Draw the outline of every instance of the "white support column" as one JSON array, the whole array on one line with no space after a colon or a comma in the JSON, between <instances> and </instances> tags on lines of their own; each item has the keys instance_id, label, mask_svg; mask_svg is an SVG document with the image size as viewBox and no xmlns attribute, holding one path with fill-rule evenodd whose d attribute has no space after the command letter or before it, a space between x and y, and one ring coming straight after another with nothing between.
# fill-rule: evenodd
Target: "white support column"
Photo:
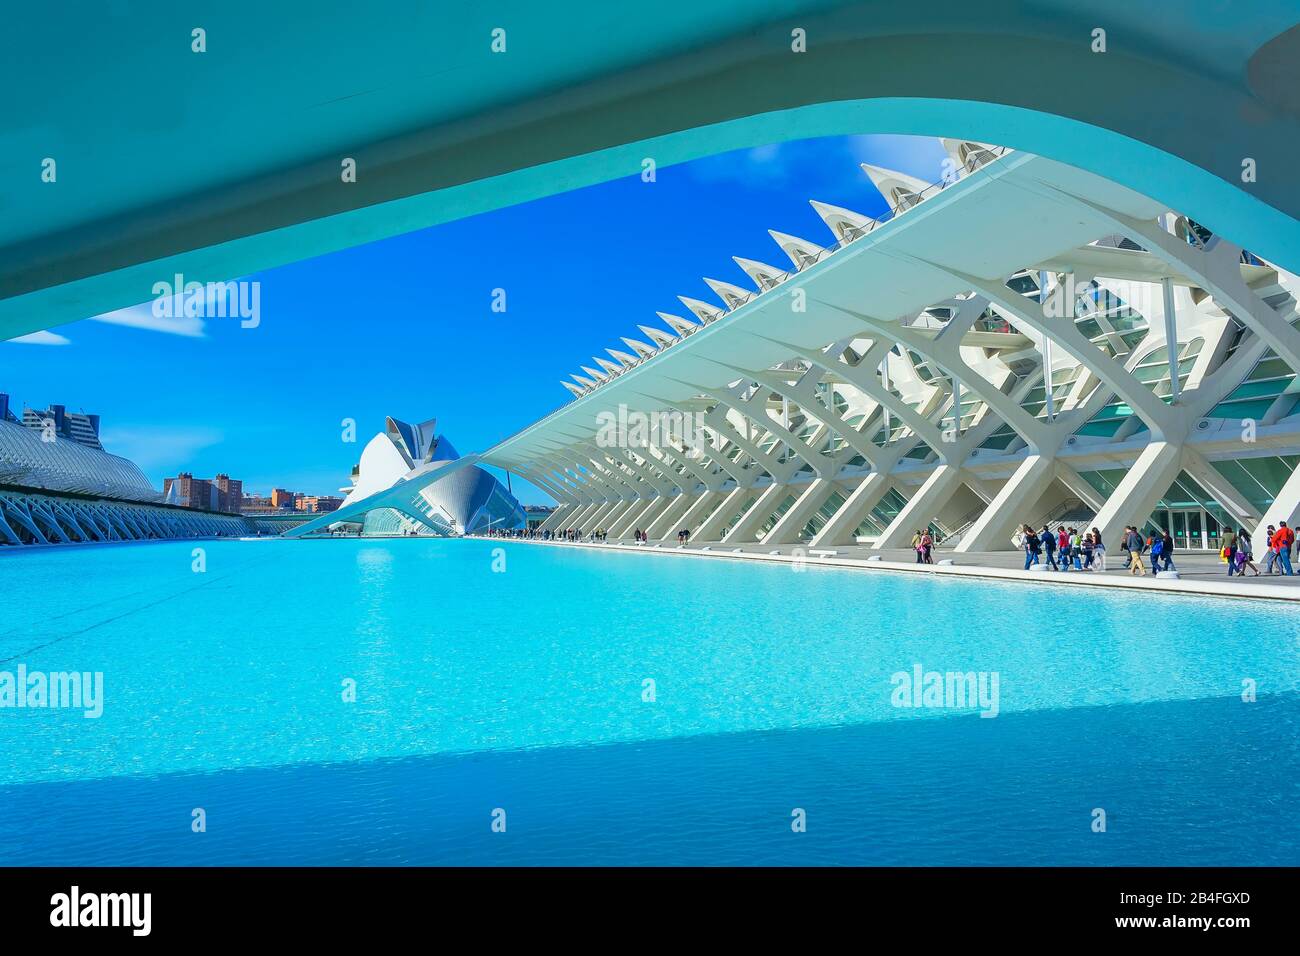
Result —
<instances>
[{"instance_id":1,"label":"white support column","mask_svg":"<svg viewBox=\"0 0 1300 956\"><path fill-rule=\"evenodd\" d=\"M820 548L840 544L852 544L853 533L870 511L888 491L893 486L889 475L881 472L872 472L861 481L842 505L810 542L810 547Z\"/></svg>"},{"instance_id":2,"label":"white support column","mask_svg":"<svg viewBox=\"0 0 1300 956\"><path fill-rule=\"evenodd\" d=\"M755 494L753 488L736 488L724 496L717 506L707 513L699 527L692 529L692 538L704 542L721 540L721 532L729 519L736 515ZM683 527L691 527L685 517L679 524Z\"/></svg>"},{"instance_id":3,"label":"white support column","mask_svg":"<svg viewBox=\"0 0 1300 956\"><path fill-rule=\"evenodd\" d=\"M664 496L661 495L640 500L627 510L618 521L611 521L609 529L609 538L623 538L632 529L636 523L641 521L642 517L652 505L662 500Z\"/></svg>"},{"instance_id":4,"label":"white support column","mask_svg":"<svg viewBox=\"0 0 1300 956\"><path fill-rule=\"evenodd\" d=\"M771 515L792 489L787 485L774 482L763 490L740 518L725 534L723 540L729 543L740 544L755 544L754 532L764 520Z\"/></svg>"},{"instance_id":5,"label":"white support column","mask_svg":"<svg viewBox=\"0 0 1300 956\"><path fill-rule=\"evenodd\" d=\"M1265 551L1265 539L1268 524L1278 525L1281 520L1294 530L1300 518L1300 468L1297 468L1286 481L1273 502L1256 525L1252 535L1252 540L1257 555Z\"/></svg>"},{"instance_id":6,"label":"white support column","mask_svg":"<svg viewBox=\"0 0 1300 956\"><path fill-rule=\"evenodd\" d=\"M760 541L765 545L787 544L797 542L801 531L815 512L829 499L836 489L835 483L828 479L819 478L810 483L804 491L772 528Z\"/></svg>"},{"instance_id":7,"label":"white support column","mask_svg":"<svg viewBox=\"0 0 1300 956\"><path fill-rule=\"evenodd\" d=\"M642 499L633 498L616 502L614 506L601 515L594 519L590 526L591 530L603 529L607 534L612 524L616 523L619 519L638 504Z\"/></svg>"},{"instance_id":8,"label":"white support column","mask_svg":"<svg viewBox=\"0 0 1300 956\"><path fill-rule=\"evenodd\" d=\"M993 501L998 492L998 487L977 474L967 469L963 469L963 483L987 504Z\"/></svg>"},{"instance_id":9,"label":"white support column","mask_svg":"<svg viewBox=\"0 0 1300 956\"><path fill-rule=\"evenodd\" d=\"M585 517L606 506L606 502L597 502L578 506L577 510L569 514L561 528L569 529L581 527L581 522Z\"/></svg>"},{"instance_id":10,"label":"white support column","mask_svg":"<svg viewBox=\"0 0 1300 956\"><path fill-rule=\"evenodd\" d=\"M1171 395L1173 403L1178 404L1180 391L1179 384L1178 354L1179 350L1177 334L1176 306L1172 278L1167 276L1161 279L1164 314L1164 328L1168 365L1171 378Z\"/></svg>"},{"instance_id":11,"label":"white support column","mask_svg":"<svg viewBox=\"0 0 1300 956\"><path fill-rule=\"evenodd\" d=\"M1046 420L1049 425L1055 420L1055 413L1053 389L1052 360L1052 337L1047 334L1041 334L1042 344L1041 349L1044 374ZM1047 283L1048 272L1040 270L1038 274L1040 308L1047 301L1048 296Z\"/></svg>"},{"instance_id":12,"label":"white support column","mask_svg":"<svg viewBox=\"0 0 1300 956\"><path fill-rule=\"evenodd\" d=\"M953 493L961 482L961 469L956 466L945 464L935 469L917 492L900 511L873 547L877 549L900 548L910 540L915 529L925 529L935 516L941 503Z\"/></svg>"},{"instance_id":13,"label":"white support column","mask_svg":"<svg viewBox=\"0 0 1300 956\"><path fill-rule=\"evenodd\" d=\"M697 496L683 492L672 499L663 512L646 527L647 540L657 540L666 539L680 527L678 523L695 505L710 506L723 495L720 491L707 491Z\"/></svg>"},{"instance_id":14,"label":"white support column","mask_svg":"<svg viewBox=\"0 0 1300 956\"><path fill-rule=\"evenodd\" d=\"M648 507L644 509L636 519L635 524L629 524L621 531L620 536L625 537L629 531L635 530L638 525L643 532L647 532L652 522L665 512L668 507L675 502L679 496L662 495L651 500Z\"/></svg>"},{"instance_id":15,"label":"white support column","mask_svg":"<svg viewBox=\"0 0 1300 956\"><path fill-rule=\"evenodd\" d=\"M537 531L548 531L557 529L566 526L567 516L573 515L579 506L565 503L557 506L554 512L543 522L538 527Z\"/></svg>"},{"instance_id":16,"label":"white support column","mask_svg":"<svg viewBox=\"0 0 1300 956\"><path fill-rule=\"evenodd\" d=\"M1189 447L1183 447L1181 468L1214 497L1216 501L1235 517L1237 526L1253 527L1260 519L1259 511L1196 449Z\"/></svg>"},{"instance_id":17,"label":"white support column","mask_svg":"<svg viewBox=\"0 0 1300 956\"><path fill-rule=\"evenodd\" d=\"M1014 530L1033 517L1025 511L1034 505L1055 479L1054 460L1040 455L1030 455L1020 465L955 547L957 553L1014 550L1010 539Z\"/></svg>"},{"instance_id":18,"label":"white support column","mask_svg":"<svg viewBox=\"0 0 1300 956\"><path fill-rule=\"evenodd\" d=\"M617 509L626 502L620 499L616 499L605 503L582 517L576 527L585 532L595 529Z\"/></svg>"},{"instance_id":19,"label":"white support column","mask_svg":"<svg viewBox=\"0 0 1300 956\"><path fill-rule=\"evenodd\" d=\"M1103 541L1111 552L1118 550L1119 535L1125 525L1141 524L1148 520L1158 501L1168 490L1180 471L1182 458L1180 447L1167 442L1151 442L1143 451L1092 522L1101 532Z\"/></svg>"},{"instance_id":20,"label":"white support column","mask_svg":"<svg viewBox=\"0 0 1300 956\"><path fill-rule=\"evenodd\" d=\"M1076 469L1057 458L1056 463L1056 477L1068 490L1086 504L1095 513L1100 511L1105 505L1105 498L1090 484L1082 477Z\"/></svg>"}]
</instances>

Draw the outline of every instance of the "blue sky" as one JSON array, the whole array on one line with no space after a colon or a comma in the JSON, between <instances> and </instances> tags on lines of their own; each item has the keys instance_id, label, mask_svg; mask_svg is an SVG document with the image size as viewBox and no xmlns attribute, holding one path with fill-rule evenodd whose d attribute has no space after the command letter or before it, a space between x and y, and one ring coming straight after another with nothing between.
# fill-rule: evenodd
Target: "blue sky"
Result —
<instances>
[{"instance_id":1,"label":"blue sky","mask_svg":"<svg viewBox=\"0 0 1300 956\"><path fill-rule=\"evenodd\" d=\"M677 294L716 301L703 276L753 286L731 259L734 254L783 266L789 262L767 234L769 228L825 243L830 235L806 200L816 199L878 216L885 204L858 164L866 161L937 182L944 154L937 139L856 135L757 147L658 170L653 184L630 177L252 275L261 283L261 322L256 328L242 329L237 319L154 320L147 306L59 327L35 338L58 344L0 343L0 388L17 408L58 403L101 415L105 448L136 461L156 485L183 469L205 477L224 471L260 493L279 486L311 493L334 493L387 414L414 422L437 416L439 427L462 453L483 450L570 399L559 383L625 335L641 338L637 324L659 325L655 311L686 314ZM524 503L550 503L545 494L516 479L513 489ZM341 421L357 421L357 444L343 443ZM506 290L507 311L492 312L492 289Z\"/></svg>"}]
</instances>

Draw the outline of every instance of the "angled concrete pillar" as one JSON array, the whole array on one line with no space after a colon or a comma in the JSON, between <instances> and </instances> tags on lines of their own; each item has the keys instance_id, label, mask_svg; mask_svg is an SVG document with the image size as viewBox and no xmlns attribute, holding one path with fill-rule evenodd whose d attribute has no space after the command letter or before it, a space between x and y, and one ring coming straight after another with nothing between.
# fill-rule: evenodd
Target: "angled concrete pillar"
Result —
<instances>
[{"instance_id":1,"label":"angled concrete pillar","mask_svg":"<svg viewBox=\"0 0 1300 956\"><path fill-rule=\"evenodd\" d=\"M841 544L853 544L853 533L874 507L893 485L887 473L872 472L863 479L851 493L843 504L810 542L810 547L821 548Z\"/></svg>"},{"instance_id":2,"label":"angled concrete pillar","mask_svg":"<svg viewBox=\"0 0 1300 956\"><path fill-rule=\"evenodd\" d=\"M551 531L568 526L567 521L583 508L578 504L564 503L557 506L556 510L538 527L537 531Z\"/></svg>"},{"instance_id":3,"label":"angled concrete pillar","mask_svg":"<svg viewBox=\"0 0 1300 956\"><path fill-rule=\"evenodd\" d=\"M1106 500L1095 488L1082 477L1076 469L1057 458L1056 463L1056 477L1068 490L1082 501L1095 512L1099 512L1104 506Z\"/></svg>"},{"instance_id":4,"label":"angled concrete pillar","mask_svg":"<svg viewBox=\"0 0 1300 956\"><path fill-rule=\"evenodd\" d=\"M664 510L646 528L647 540L660 540L670 538L681 525L678 523L688 512L694 506L701 503L708 506L722 497L721 492L707 491L697 496L684 492L672 498Z\"/></svg>"},{"instance_id":5,"label":"angled concrete pillar","mask_svg":"<svg viewBox=\"0 0 1300 956\"><path fill-rule=\"evenodd\" d=\"M762 544L786 544L798 541L800 533L814 513L829 499L836 489L835 483L831 480L818 478L809 485L767 534L762 539Z\"/></svg>"},{"instance_id":6,"label":"angled concrete pillar","mask_svg":"<svg viewBox=\"0 0 1300 956\"><path fill-rule=\"evenodd\" d=\"M754 533L765 519L769 517L792 490L788 485L773 483L763 490L734 525L724 533L723 539L729 543L742 544L756 544Z\"/></svg>"},{"instance_id":7,"label":"angled concrete pillar","mask_svg":"<svg viewBox=\"0 0 1300 956\"><path fill-rule=\"evenodd\" d=\"M972 552L1014 550L1011 537L1015 529L1034 518L1028 512L1056 478L1055 460L1039 455L1030 455L1020 465L953 549L961 553Z\"/></svg>"},{"instance_id":8,"label":"angled concrete pillar","mask_svg":"<svg viewBox=\"0 0 1300 956\"><path fill-rule=\"evenodd\" d=\"M1257 556L1265 551L1265 537L1268 524L1278 525L1280 521L1286 521L1288 526L1294 530L1300 520L1300 468L1297 468L1283 485L1273 502L1254 528L1252 535L1252 542Z\"/></svg>"},{"instance_id":9,"label":"angled concrete pillar","mask_svg":"<svg viewBox=\"0 0 1300 956\"><path fill-rule=\"evenodd\" d=\"M622 538L639 527L643 532L647 532L649 527L679 496L673 495L661 495L651 500L648 505L633 522L625 526L620 534Z\"/></svg>"},{"instance_id":10,"label":"angled concrete pillar","mask_svg":"<svg viewBox=\"0 0 1300 956\"><path fill-rule=\"evenodd\" d=\"M641 499L634 498L617 502L603 513L595 517L590 525L590 530L603 529L608 533L610 526L629 510L636 506Z\"/></svg>"},{"instance_id":11,"label":"angled concrete pillar","mask_svg":"<svg viewBox=\"0 0 1300 956\"><path fill-rule=\"evenodd\" d=\"M925 528L935 516L940 506L961 483L961 471L959 467L945 464L935 469L921 487L906 504L873 546L876 549L900 548L909 543L915 530Z\"/></svg>"},{"instance_id":12,"label":"angled concrete pillar","mask_svg":"<svg viewBox=\"0 0 1300 956\"><path fill-rule=\"evenodd\" d=\"M722 497L710 511L701 513L702 520L698 528L692 528L692 538L704 542L720 540L722 531L726 526L727 521L743 508L757 493L751 488L736 488ZM683 527L690 527L685 518L679 523Z\"/></svg>"},{"instance_id":13,"label":"angled concrete pillar","mask_svg":"<svg viewBox=\"0 0 1300 956\"><path fill-rule=\"evenodd\" d=\"M651 506L663 500L663 495L639 500L621 516L619 520L611 522L609 529L609 538L623 537L641 521L643 516Z\"/></svg>"},{"instance_id":14,"label":"angled concrete pillar","mask_svg":"<svg viewBox=\"0 0 1300 956\"><path fill-rule=\"evenodd\" d=\"M1143 451L1091 523L1101 531L1103 542L1112 553L1118 550L1119 535L1125 525L1143 523L1148 520L1159 499L1166 493L1181 469L1181 455L1179 447L1166 442L1151 442Z\"/></svg>"},{"instance_id":15,"label":"angled concrete pillar","mask_svg":"<svg viewBox=\"0 0 1300 956\"><path fill-rule=\"evenodd\" d=\"M1257 525L1260 519L1259 511L1196 449L1183 446L1181 467L1219 502L1236 520L1236 525L1251 528ZM1292 520L1287 516L1288 526Z\"/></svg>"},{"instance_id":16,"label":"angled concrete pillar","mask_svg":"<svg viewBox=\"0 0 1300 956\"><path fill-rule=\"evenodd\" d=\"M626 503L620 499L606 502L583 516L576 526L585 532L594 529L618 508Z\"/></svg>"},{"instance_id":17,"label":"angled concrete pillar","mask_svg":"<svg viewBox=\"0 0 1300 956\"><path fill-rule=\"evenodd\" d=\"M603 502L599 501L582 507L569 517L563 527L569 529L583 527L586 519L590 516L608 507L610 502Z\"/></svg>"}]
</instances>

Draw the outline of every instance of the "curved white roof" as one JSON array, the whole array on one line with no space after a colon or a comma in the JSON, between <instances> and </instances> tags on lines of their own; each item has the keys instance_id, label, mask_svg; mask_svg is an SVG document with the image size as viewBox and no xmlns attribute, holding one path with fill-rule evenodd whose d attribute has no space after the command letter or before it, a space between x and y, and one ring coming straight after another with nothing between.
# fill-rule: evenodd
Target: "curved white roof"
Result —
<instances>
[{"instance_id":1,"label":"curved white roof","mask_svg":"<svg viewBox=\"0 0 1300 956\"><path fill-rule=\"evenodd\" d=\"M65 438L47 442L42 440L40 432L14 422L0 421L0 483L57 491L102 495L137 501L160 501L162 496L133 462Z\"/></svg>"}]
</instances>

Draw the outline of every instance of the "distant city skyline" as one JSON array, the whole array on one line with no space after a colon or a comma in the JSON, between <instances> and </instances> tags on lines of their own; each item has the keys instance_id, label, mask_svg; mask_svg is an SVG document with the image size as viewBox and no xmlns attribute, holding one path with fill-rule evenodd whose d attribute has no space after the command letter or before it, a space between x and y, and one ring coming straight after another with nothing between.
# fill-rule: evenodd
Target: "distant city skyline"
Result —
<instances>
[{"instance_id":1,"label":"distant city skyline","mask_svg":"<svg viewBox=\"0 0 1300 956\"><path fill-rule=\"evenodd\" d=\"M148 303L2 344L0 386L15 406L84 408L101 416L104 449L134 461L157 488L177 473L240 475L247 489L298 488L315 495L337 495L368 439L395 413L416 421L433 416L462 449L482 450L571 399L559 383L645 324L659 324L655 311L684 313L677 294L714 301L704 276L750 286L732 255L785 264L768 228L827 243L827 231L807 201L812 198L877 216L886 206L858 164L872 162L934 182L942 178L944 153L937 139L895 136L850 136L768 145L657 169L654 183L636 175L244 277L260 283L261 316L256 328L242 328L238 318L156 317ZM512 489L524 504L550 503L549 496L515 476ZM496 289L505 290L506 311L491 310ZM355 443L343 442L347 419L355 423Z\"/></svg>"}]
</instances>

